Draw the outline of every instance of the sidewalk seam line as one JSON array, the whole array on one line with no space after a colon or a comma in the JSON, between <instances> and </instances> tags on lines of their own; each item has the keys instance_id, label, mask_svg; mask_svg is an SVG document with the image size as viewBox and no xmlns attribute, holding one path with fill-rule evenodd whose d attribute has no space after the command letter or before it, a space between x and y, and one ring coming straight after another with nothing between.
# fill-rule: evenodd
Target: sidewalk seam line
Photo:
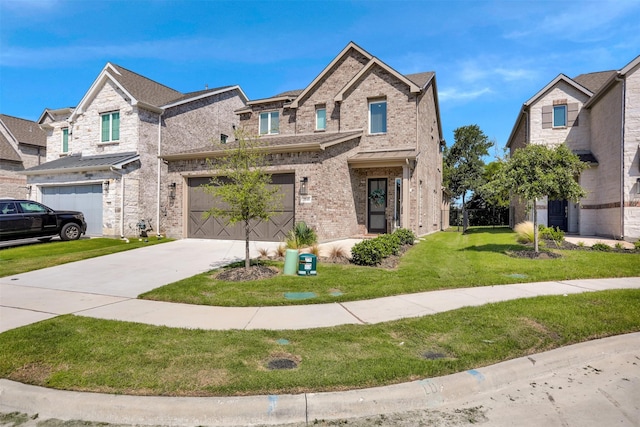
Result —
<instances>
[{"instance_id":1,"label":"sidewalk seam line","mask_svg":"<svg viewBox=\"0 0 640 427\"><path fill-rule=\"evenodd\" d=\"M354 313L350 310L342 303L338 303L341 307L362 324L367 325L365 324L369 324L367 322L360 318Z\"/></svg>"}]
</instances>

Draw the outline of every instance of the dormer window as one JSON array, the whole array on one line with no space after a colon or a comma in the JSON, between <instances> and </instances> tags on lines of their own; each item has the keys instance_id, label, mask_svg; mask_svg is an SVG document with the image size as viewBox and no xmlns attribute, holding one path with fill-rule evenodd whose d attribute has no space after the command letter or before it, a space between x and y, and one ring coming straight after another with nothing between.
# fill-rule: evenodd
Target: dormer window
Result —
<instances>
[{"instance_id":1,"label":"dormer window","mask_svg":"<svg viewBox=\"0 0 640 427\"><path fill-rule=\"evenodd\" d=\"M101 142L106 142L119 141L120 129L120 123L119 112L109 112L101 115Z\"/></svg>"},{"instance_id":2,"label":"dormer window","mask_svg":"<svg viewBox=\"0 0 640 427\"><path fill-rule=\"evenodd\" d=\"M62 141L61 151L63 154L69 152L69 128L62 128Z\"/></svg>"},{"instance_id":3,"label":"dormer window","mask_svg":"<svg viewBox=\"0 0 640 427\"><path fill-rule=\"evenodd\" d=\"M387 104L386 100L378 100L376 101L369 101L369 133L374 134L387 133Z\"/></svg>"},{"instance_id":4,"label":"dormer window","mask_svg":"<svg viewBox=\"0 0 640 427\"><path fill-rule=\"evenodd\" d=\"M260 113L259 134L264 135L279 134L279 111Z\"/></svg>"},{"instance_id":5,"label":"dormer window","mask_svg":"<svg viewBox=\"0 0 640 427\"><path fill-rule=\"evenodd\" d=\"M567 104L563 105L553 105L553 127L567 127Z\"/></svg>"}]
</instances>

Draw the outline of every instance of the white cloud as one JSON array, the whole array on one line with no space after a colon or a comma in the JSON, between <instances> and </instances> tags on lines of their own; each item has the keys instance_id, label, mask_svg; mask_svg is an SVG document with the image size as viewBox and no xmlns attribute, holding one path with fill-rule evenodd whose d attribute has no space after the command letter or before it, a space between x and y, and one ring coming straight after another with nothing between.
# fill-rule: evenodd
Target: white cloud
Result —
<instances>
[{"instance_id":1,"label":"white cloud","mask_svg":"<svg viewBox=\"0 0 640 427\"><path fill-rule=\"evenodd\" d=\"M443 102L450 101L469 101L474 100L484 95L490 94L493 92L490 88L486 87L485 88L472 90L468 91L460 90L456 88L449 88L441 90L440 89L438 93L439 101Z\"/></svg>"}]
</instances>

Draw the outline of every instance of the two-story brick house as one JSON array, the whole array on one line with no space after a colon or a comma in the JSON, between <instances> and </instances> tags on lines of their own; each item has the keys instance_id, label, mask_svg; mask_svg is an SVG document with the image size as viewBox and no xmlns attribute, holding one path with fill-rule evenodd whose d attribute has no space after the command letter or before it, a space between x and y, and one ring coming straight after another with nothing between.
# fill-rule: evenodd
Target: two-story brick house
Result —
<instances>
[{"instance_id":1,"label":"two-story brick house","mask_svg":"<svg viewBox=\"0 0 640 427\"><path fill-rule=\"evenodd\" d=\"M241 128L250 134L259 135L267 150L268 170L283 194L282 210L269 223L257 225L253 234L255 240L280 240L295 222L303 221L316 230L321 241L360 235L390 232L399 227L411 228L419 236L441 229L442 187L442 136L435 76L433 72L403 75L355 44L350 42L305 89L282 93L270 98L249 101L245 107L237 110ZM175 237L242 238L244 232L238 227L230 227L220 218L203 219L202 213L215 202L199 188L213 173L205 159L214 159L224 153L224 148L210 146L162 155L169 163L169 181L177 183L177 200L170 216L183 219L167 232Z\"/></svg>"},{"instance_id":2,"label":"two-story brick house","mask_svg":"<svg viewBox=\"0 0 640 427\"><path fill-rule=\"evenodd\" d=\"M138 234L137 225L142 219L158 233L162 233L166 223L173 220L165 215L173 201L174 190L163 183L168 168L158 157L161 152L171 152L205 144L209 141L233 134L233 128L238 122L234 111L244 106L247 99L239 86L228 86L184 94L117 65L107 64L76 107L54 110L46 109L38 122L47 134L47 162L24 171L32 192L31 197L55 208L75 209L84 212L88 225L88 235L122 236Z\"/></svg>"},{"instance_id":3,"label":"two-story brick house","mask_svg":"<svg viewBox=\"0 0 640 427\"><path fill-rule=\"evenodd\" d=\"M544 144L552 146L564 143L590 166L577 179L588 195L577 203L571 203L565 200L537 200L539 223L557 227L568 232L586 236L593 235L633 240L640 239L640 55L621 69L580 75L572 79L562 73L523 104L507 144L511 152L528 144ZM528 218L531 213L522 202L512 204L511 221L514 224Z\"/></svg>"},{"instance_id":4,"label":"two-story brick house","mask_svg":"<svg viewBox=\"0 0 640 427\"><path fill-rule=\"evenodd\" d=\"M11 116L0 114L0 197L24 198L29 195L26 178L22 173L25 169L36 166L45 161L46 157L46 134L40 128L36 122Z\"/></svg>"}]
</instances>

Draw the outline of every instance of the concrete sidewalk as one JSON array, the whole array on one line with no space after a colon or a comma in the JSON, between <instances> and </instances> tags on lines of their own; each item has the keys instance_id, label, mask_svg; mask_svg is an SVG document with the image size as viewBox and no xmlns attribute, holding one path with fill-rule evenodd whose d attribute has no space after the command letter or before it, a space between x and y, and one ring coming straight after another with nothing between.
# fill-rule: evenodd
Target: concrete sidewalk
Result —
<instances>
[{"instance_id":1,"label":"concrete sidewalk","mask_svg":"<svg viewBox=\"0 0 640 427\"><path fill-rule=\"evenodd\" d=\"M436 416L477 413L480 419L438 425L467 425L471 422L487 422L493 426L535 427L540 426L640 426L640 332L578 344L489 366L451 375L384 387L339 392L237 397L147 397L61 391L26 385L7 380L0 380L0 413L19 412L38 415L38 419L80 420L114 424L180 426L224 426L277 425L289 423L302 427L317 420L346 420L339 425L396 425L391 419L404 419L403 426L418 425L417 415L435 411ZM379 415L401 413L392 417ZM357 418L376 417L363 419L359 424ZM411 415L408 411L421 411Z\"/></svg>"}]
</instances>

